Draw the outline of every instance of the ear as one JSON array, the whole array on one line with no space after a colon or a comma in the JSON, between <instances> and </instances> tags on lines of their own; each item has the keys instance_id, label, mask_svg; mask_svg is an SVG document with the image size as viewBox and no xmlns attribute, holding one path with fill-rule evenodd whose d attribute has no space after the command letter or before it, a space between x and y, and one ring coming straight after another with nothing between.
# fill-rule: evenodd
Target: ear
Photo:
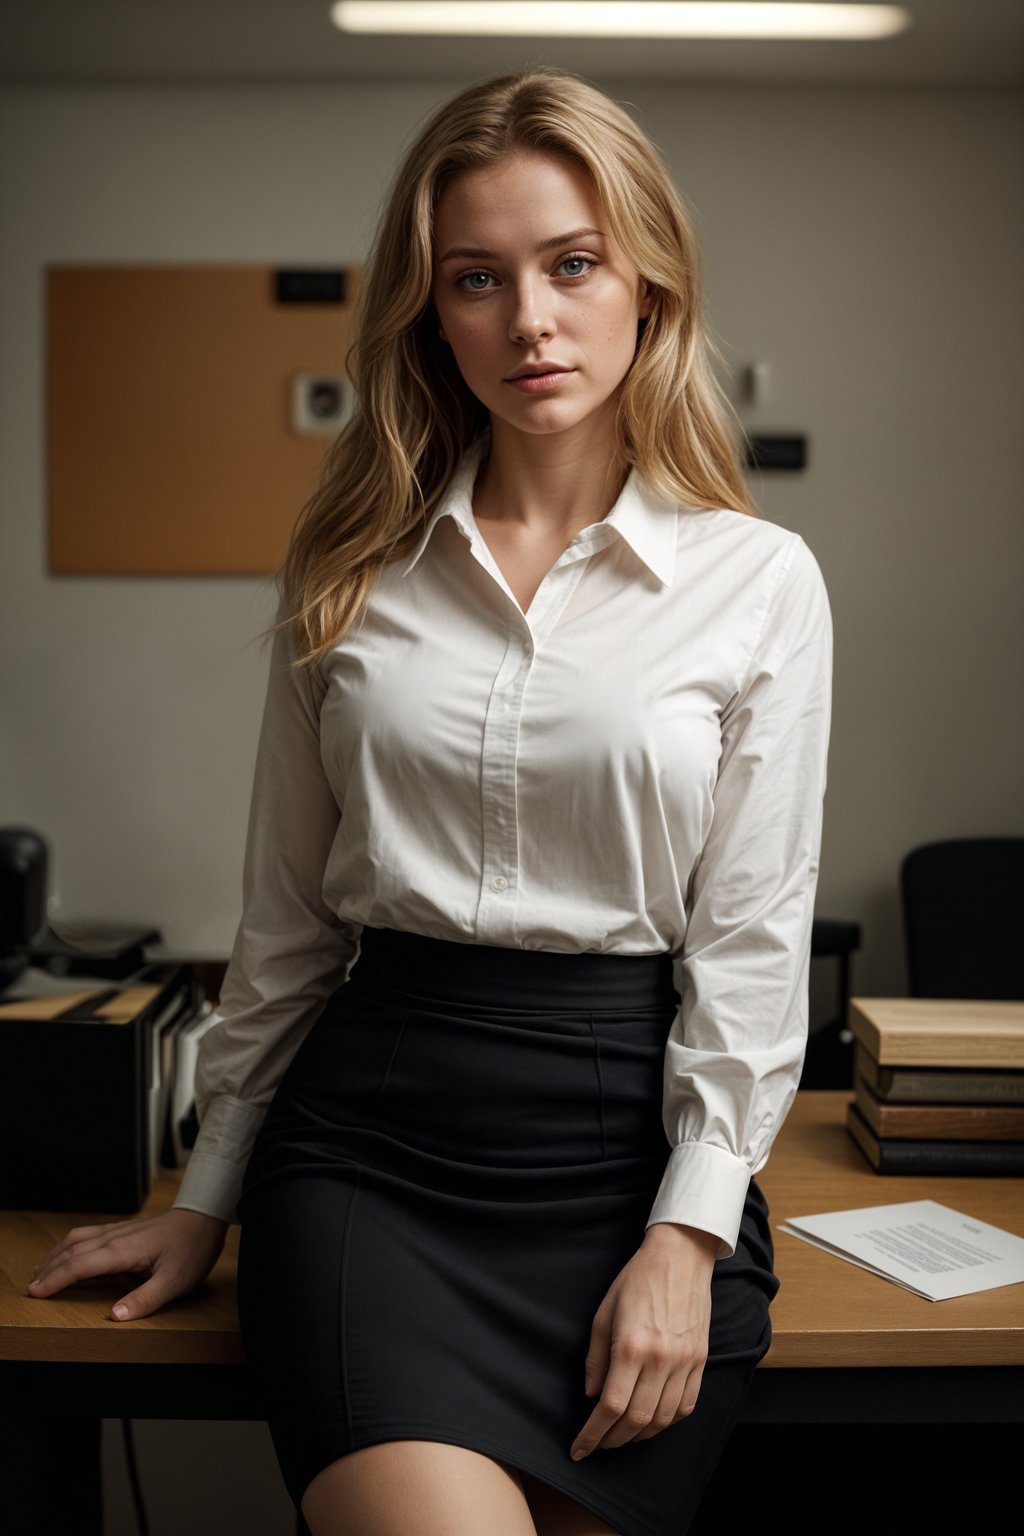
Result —
<instances>
[{"instance_id":1,"label":"ear","mask_svg":"<svg viewBox=\"0 0 1024 1536\"><path fill-rule=\"evenodd\" d=\"M638 314L638 319L649 317L653 307L655 294L652 286L649 282L644 284L645 291L640 299Z\"/></svg>"}]
</instances>

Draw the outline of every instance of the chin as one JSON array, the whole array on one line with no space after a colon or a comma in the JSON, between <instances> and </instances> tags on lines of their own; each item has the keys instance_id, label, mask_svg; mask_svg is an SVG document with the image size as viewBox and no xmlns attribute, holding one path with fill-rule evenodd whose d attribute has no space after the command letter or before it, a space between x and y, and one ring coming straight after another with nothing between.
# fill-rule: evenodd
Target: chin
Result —
<instances>
[{"instance_id":1,"label":"chin","mask_svg":"<svg viewBox=\"0 0 1024 1536\"><path fill-rule=\"evenodd\" d=\"M602 402L592 405L575 400L567 401L523 396L523 409L509 412L507 400L499 411L492 405L484 402L492 416L519 430L529 433L538 434L564 430L581 425L601 409Z\"/></svg>"},{"instance_id":2,"label":"chin","mask_svg":"<svg viewBox=\"0 0 1024 1536\"><path fill-rule=\"evenodd\" d=\"M564 429L576 425L581 418L553 411L543 414L539 412L528 414L522 418L510 420L510 424L523 431L541 434Z\"/></svg>"}]
</instances>

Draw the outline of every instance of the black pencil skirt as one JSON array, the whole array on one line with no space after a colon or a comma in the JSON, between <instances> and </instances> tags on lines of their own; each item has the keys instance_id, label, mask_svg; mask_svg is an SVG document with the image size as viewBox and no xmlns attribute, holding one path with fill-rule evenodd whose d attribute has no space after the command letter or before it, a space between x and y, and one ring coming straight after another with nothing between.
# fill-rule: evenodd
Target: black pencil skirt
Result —
<instances>
[{"instance_id":1,"label":"black pencil skirt","mask_svg":"<svg viewBox=\"0 0 1024 1536\"><path fill-rule=\"evenodd\" d=\"M261 1391L281 1473L297 1511L310 1480L337 1457L381 1441L417 1438L465 1446L533 1474L595 1512L623 1536L683 1536L733 1428L756 1366L770 1344L769 1304L778 1289L766 1201L752 1179L735 1254L715 1265L708 1359L694 1413L653 1436L571 1460L569 1449L597 1402L584 1394L584 1367L594 1315L612 1282L640 1245L669 1152L661 1115L665 1040L678 1003L669 957L555 953L447 941L365 927L357 963L306 1036L280 1082L251 1152L239 1202L238 1307L244 1349Z\"/></svg>"}]
</instances>

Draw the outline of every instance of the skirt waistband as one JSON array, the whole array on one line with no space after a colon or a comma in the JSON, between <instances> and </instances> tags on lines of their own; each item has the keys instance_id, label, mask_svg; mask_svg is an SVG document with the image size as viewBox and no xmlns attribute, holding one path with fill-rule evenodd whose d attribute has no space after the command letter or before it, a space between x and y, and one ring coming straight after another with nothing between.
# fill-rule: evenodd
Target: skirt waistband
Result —
<instances>
[{"instance_id":1,"label":"skirt waistband","mask_svg":"<svg viewBox=\"0 0 1024 1536\"><path fill-rule=\"evenodd\" d=\"M589 952L570 953L497 946L435 938L398 930L363 926L359 953L346 985L356 991L379 989L443 1003L463 1003L478 1007L556 1011L578 1009L589 1011L676 1007L678 1000L670 952L630 955Z\"/></svg>"}]
</instances>

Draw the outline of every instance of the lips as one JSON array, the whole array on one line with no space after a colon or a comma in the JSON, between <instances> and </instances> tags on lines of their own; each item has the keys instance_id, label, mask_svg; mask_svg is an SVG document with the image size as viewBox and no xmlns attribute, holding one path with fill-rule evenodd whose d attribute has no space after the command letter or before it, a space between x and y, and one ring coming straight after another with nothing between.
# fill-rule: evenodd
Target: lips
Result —
<instances>
[{"instance_id":1,"label":"lips","mask_svg":"<svg viewBox=\"0 0 1024 1536\"><path fill-rule=\"evenodd\" d=\"M512 375L508 376L509 382L526 377L533 377L553 373L569 372L573 370L556 363L528 365L516 370Z\"/></svg>"}]
</instances>

